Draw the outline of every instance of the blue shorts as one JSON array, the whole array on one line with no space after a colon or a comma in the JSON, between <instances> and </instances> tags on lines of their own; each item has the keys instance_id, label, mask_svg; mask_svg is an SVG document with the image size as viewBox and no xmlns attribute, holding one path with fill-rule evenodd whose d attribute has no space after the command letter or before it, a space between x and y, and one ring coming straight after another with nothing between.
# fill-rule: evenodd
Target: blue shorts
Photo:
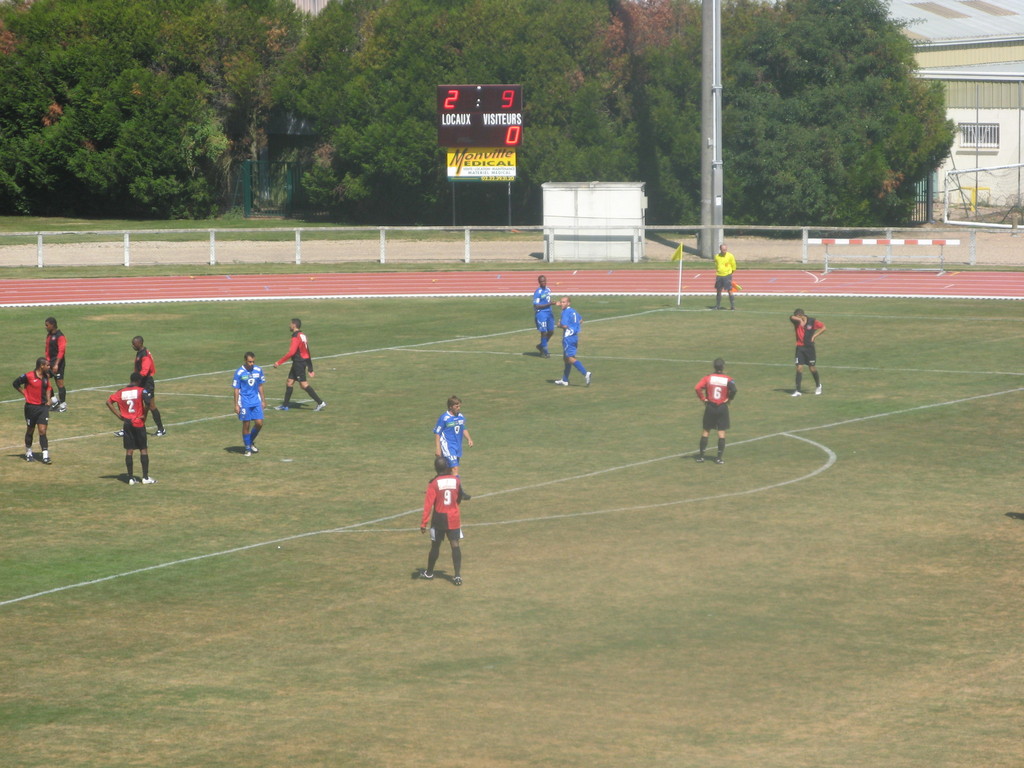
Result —
<instances>
[{"instance_id":1,"label":"blue shorts","mask_svg":"<svg viewBox=\"0 0 1024 768\"><path fill-rule=\"evenodd\" d=\"M257 404L252 406L243 406L240 408L238 416L240 421L247 422L245 421L264 420L264 412L261 404Z\"/></svg>"},{"instance_id":2,"label":"blue shorts","mask_svg":"<svg viewBox=\"0 0 1024 768\"><path fill-rule=\"evenodd\" d=\"M549 312L540 312L536 314L535 320L537 330L542 333L554 333L555 325L553 314Z\"/></svg>"},{"instance_id":3,"label":"blue shorts","mask_svg":"<svg viewBox=\"0 0 1024 768\"><path fill-rule=\"evenodd\" d=\"M578 336L572 336L563 338L563 353L565 357L575 357L577 353L578 343Z\"/></svg>"}]
</instances>

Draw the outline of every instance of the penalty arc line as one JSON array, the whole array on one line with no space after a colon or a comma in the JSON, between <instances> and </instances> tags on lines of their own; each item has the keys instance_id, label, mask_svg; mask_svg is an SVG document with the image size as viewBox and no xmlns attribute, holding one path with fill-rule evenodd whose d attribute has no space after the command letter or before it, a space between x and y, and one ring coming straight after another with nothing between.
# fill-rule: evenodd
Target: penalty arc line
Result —
<instances>
[{"instance_id":1,"label":"penalty arc line","mask_svg":"<svg viewBox=\"0 0 1024 768\"><path fill-rule=\"evenodd\" d=\"M303 533L153 565L1 601L1 607L75 589L82 588L172 567L249 551L259 548L322 535L351 532L361 529L365 532L407 532L412 529L387 529L383 531L375 531L366 527L401 518L422 511L416 508L372 520L335 528ZM763 487L689 499L681 499L643 506L562 514L540 517L472 524L472 527L506 525L655 509L663 507L752 494L770 490L812 478L830 468L837 460L836 454L825 446L812 440L784 432L743 441L747 443L778 436L788 437L802 441L821 449L827 456L826 462L811 472L802 476ZM680 457L685 453L669 456L589 473L569 478L563 478L535 485L478 495L477 499L519 492L555 483L572 481L620 470Z\"/></svg>"},{"instance_id":2,"label":"penalty arc line","mask_svg":"<svg viewBox=\"0 0 1024 768\"><path fill-rule=\"evenodd\" d=\"M125 572L1 601L1 607L49 595L170 567L252 550L263 547L320 535L347 532L414 514L420 510L413 509L369 521L365 521L337 528L303 533L164 563ZM846 425L874 419L917 412L926 409L960 404L980 399L1022 392L1024 388L1016 388L999 392L979 395L846 420L818 426L801 428L748 439L732 444L735 446L779 436L785 436L803 440L828 451L825 447L801 437L795 433ZM650 459L628 465L593 472L573 477L557 479L529 486L478 495L477 499L534 489L563 482L573 481L606 473L689 455L685 453ZM772 486L777 487L806 479L813 474ZM761 489L752 489L725 495L745 495ZM675 504L682 502L676 501L668 503ZM588 513L575 513L581 515Z\"/></svg>"}]
</instances>

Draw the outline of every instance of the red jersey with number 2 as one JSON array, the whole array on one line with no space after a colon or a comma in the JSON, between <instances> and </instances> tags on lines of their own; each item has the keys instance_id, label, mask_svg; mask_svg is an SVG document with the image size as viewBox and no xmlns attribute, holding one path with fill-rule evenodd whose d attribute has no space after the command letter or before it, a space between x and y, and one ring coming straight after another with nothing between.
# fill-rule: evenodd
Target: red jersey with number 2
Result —
<instances>
[{"instance_id":1,"label":"red jersey with number 2","mask_svg":"<svg viewBox=\"0 0 1024 768\"><path fill-rule=\"evenodd\" d=\"M728 402L730 398L730 383L733 381L731 377L722 373L714 373L708 375L701 379L695 387L695 390L699 398L703 401L712 403L718 405Z\"/></svg>"},{"instance_id":2,"label":"red jersey with number 2","mask_svg":"<svg viewBox=\"0 0 1024 768\"><path fill-rule=\"evenodd\" d=\"M421 527L429 526L433 512L446 514L448 519L448 529L452 531L461 527L460 514L458 503L460 494L460 482L458 477L453 475L439 475L430 481L426 490Z\"/></svg>"},{"instance_id":3,"label":"red jersey with number 2","mask_svg":"<svg viewBox=\"0 0 1024 768\"><path fill-rule=\"evenodd\" d=\"M116 404L122 418L131 421L132 426L139 427L145 426L146 410L146 391L140 386L129 386L119 390L109 397L108 401Z\"/></svg>"}]
</instances>

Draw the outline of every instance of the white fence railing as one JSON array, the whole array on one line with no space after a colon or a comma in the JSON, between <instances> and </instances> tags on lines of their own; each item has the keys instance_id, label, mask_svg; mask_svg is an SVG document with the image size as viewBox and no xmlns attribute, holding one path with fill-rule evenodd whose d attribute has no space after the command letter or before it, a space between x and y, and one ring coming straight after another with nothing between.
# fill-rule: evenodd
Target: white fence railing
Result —
<instances>
[{"instance_id":1,"label":"white fence railing","mask_svg":"<svg viewBox=\"0 0 1024 768\"><path fill-rule=\"evenodd\" d=\"M671 226L615 227L604 233L590 224L580 228L531 226L515 227L293 227L48 231L0 233L0 266L70 266L223 265L253 263L304 265L353 262L406 263L433 261L458 262L647 261L668 261L682 245L685 260L699 258L699 239L704 230L717 242L729 239L738 259L751 258L806 264L822 261L814 247L830 238L882 238L889 240L916 238L922 230L873 229L843 230L821 227L727 227ZM946 252L944 260L969 265L976 264L977 231L959 228L948 232L929 230L930 238L952 233L966 237L966 253L962 247L952 258Z\"/></svg>"}]
</instances>

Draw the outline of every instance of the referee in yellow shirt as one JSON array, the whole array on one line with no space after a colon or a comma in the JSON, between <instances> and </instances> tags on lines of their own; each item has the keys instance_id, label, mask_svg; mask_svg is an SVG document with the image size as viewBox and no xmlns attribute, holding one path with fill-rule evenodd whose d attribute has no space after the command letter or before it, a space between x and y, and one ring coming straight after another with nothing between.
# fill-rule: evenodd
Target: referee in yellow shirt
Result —
<instances>
[{"instance_id":1,"label":"referee in yellow shirt","mask_svg":"<svg viewBox=\"0 0 1024 768\"><path fill-rule=\"evenodd\" d=\"M714 309L719 310L724 309L721 305L721 300L723 289L728 293L730 310L734 310L734 295L732 289L732 276L736 269L736 262L734 256L727 249L726 243L721 243L719 253L714 255L716 270L715 288L716 292L716 304Z\"/></svg>"}]
</instances>

